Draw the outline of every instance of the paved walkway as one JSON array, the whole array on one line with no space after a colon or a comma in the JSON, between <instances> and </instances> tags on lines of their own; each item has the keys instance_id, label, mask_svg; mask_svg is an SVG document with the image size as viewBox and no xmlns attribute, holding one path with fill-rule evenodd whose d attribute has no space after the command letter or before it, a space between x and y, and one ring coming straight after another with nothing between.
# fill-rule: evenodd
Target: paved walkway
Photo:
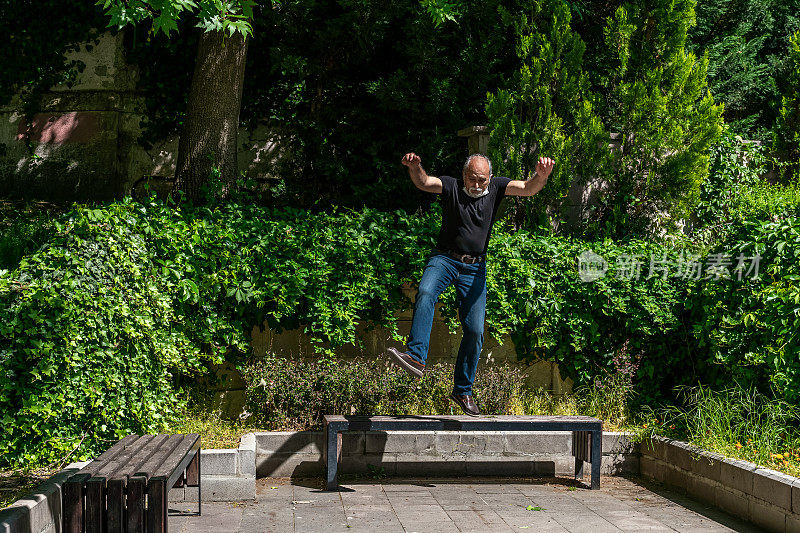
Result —
<instances>
[{"instance_id":1,"label":"paved walkway","mask_svg":"<svg viewBox=\"0 0 800 533\"><path fill-rule=\"evenodd\" d=\"M667 531L695 532L754 531L758 530L716 510L637 479L603 477L600 491L592 491L562 479L511 480L473 479L407 480L398 479L345 481L339 492L323 492L321 480L258 479L257 501L244 503L204 503L202 517L174 515L170 517L170 531L188 533L282 532L421 532L558 532ZM197 509L194 504L171 504L174 510L184 512Z\"/></svg>"}]
</instances>

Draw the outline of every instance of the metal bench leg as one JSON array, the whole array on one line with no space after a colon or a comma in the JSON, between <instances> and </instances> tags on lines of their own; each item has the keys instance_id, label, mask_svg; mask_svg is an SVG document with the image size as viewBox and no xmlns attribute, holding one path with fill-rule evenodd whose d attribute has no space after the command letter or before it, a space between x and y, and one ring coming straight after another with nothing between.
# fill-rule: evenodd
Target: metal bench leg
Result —
<instances>
[{"instance_id":1,"label":"metal bench leg","mask_svg":"<svg viewBox=\"0 0 800 533\"><path fill-rule=\"evenodd\" d=\"M600 476L602 460L602 431L591 431L591 489L600 489Z\"/></svg>"},{"instance_id":2,"label":"metal bench leg","mask_svg":"<svg viewBox=\"0 0 800 533\"><path fill-rule=\"evenodd\" d=\"M586 451L588 447L588 434L584 431L573 431L572 434L573 439L572 446L572 454L574 458L574 475L576 480L583 478L584 460L586 459L587 455Z\"/></svg>"},{"instance_id":3,"label":"metal bench leg","mask_svg":"<svg viewBox=\"0 0 800 533\"><path fill-rule=\"evenodd\" d=\"M198 449L196 454L187 467L186 474L186 486L196 486L198 489L198 515L202 515L202 505L201 482L200 464L201 458L201 451Z\"/></svg>"},{"instance_id":4,"label":"metal bench leg","mask_svg":"<svg viewBox=\"0 0 800 533\"><path fill-rule=\"evenodd\" d=\"M327 475L326 490L335 490L338 486L337 473L339 452L341 437L341 433L339 433L338 428L332 428L330 423L325 427L325 455L327 467Z\"/></svg>"}]
</instances>

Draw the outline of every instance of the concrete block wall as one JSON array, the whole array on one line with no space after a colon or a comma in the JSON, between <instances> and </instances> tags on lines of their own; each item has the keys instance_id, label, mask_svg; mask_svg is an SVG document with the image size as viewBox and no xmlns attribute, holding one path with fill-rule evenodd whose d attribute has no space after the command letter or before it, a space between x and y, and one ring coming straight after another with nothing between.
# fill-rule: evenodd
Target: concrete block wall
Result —
<instances>
[{"instance_id":1,"label":"concrete block wall","mask_svg":"<svg viewBox=\"0 0 800 533\"><path fill-rule=\"evenodd\" d=\"M661 482L674 489L685 492L691 497L748 521L768 531L782 533L800 533L800 479L744 461L727 458L701 449L683 442L657 437L640 445L640 474Z\"/></svg>"},{"instance_id":2,"label":"concrete block wall","mask_svg":"<svg viewBox=\"0 0 800 533\"><path fill-rule=\"evenodd\" d=\"M242 436L238 449L215 449L201 450L201 474L202 496L203 501L242 501L255 499L256 485L256 471L255 467L256 447L255 435L251 433ZM184 502L189 503L198 501L197 487L180 487L170 489L169 498L170 502Z\"/></svg>"},{"instance_id":3,"label":"concrete block wall","mask_svg":"<svg viewBox=\"0 0 800 533\"><path fill-rule=\"evenodd\" d=\"M405 431L381 432L343 432L342 453L339 472L345 474L368 474L378 473L401 476L474 476L493 475L502 476L571 475L574 471L574 460L571 455L572 437L570 432L546 432L524 433L505 432ZM324 475L322 456L324 437L323 432L256 432L256 471L258 477L299 477ZM625 434L604 432L602 470L605 475L638 472L638 450Z\"/></svg>"},{"instance_id":4,"label":"concrete block wall","mask_svg":"<svg viewBox=\"0 0 800 533\"><path fill-rule=\"evenodd\" d=\"M61 529L61 488L64 482L73 474L88 464L88 462L72 463L37 487L27 496L15 502L5 509L0 510L0 533L59 533Z\"/></svg>"}]
</instances>

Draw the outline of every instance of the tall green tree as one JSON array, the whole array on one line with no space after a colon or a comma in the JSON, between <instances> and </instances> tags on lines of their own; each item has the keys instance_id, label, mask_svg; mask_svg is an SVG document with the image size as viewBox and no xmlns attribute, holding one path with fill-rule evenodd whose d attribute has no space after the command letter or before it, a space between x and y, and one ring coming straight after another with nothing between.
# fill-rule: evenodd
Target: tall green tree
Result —
<instances>
[{"instance_id":1,"label":"tall green tree","mask_svg":"<svg viewBox=\"0 0 800 533\"><path fill-rule=\"evenodd\" d=\"M708 86L716 101L724 103L724 119L736 133L746 138L770 141L781 103L781 94L790 87L788 58L786 51L789 39L794 32L800 28L800 0L718 0L711 2L699 2L696 6L696 25L688 30L686 49L700 56L708 52Z\"/></svg>"},{"instance_id":2,"label":"tall green tree","mask_svg":"<svg viewBox=\"0 0 800 533\"><path fill-rule=\"evenodd\" d=\"M613 16L608 18L605 29L606 53L602 84L601 114L610 132L619 134L619 146L609 164L597 170L609 185L601 194L601 206L597 215L605 232L617 235L657 231L657 226L686 217L699 198L700 184L708 173L709 147L721 134L723 105L716 105L707 87L708 53L700 59L685 50L687 31L695 21L695 0L637 0L619 7Z\"/></svg>"},{"instance_id":3,"label":"tall green tree","mask_svg":"<svg viewBox=\"0 0 800 533\"><path fill-rule=\"evenodd\" d=\"M787 90L782 97L782 104L777 122L773 147L786 164L784 178L789 181L800 177L800 30L792 36L790 41L789 56L790 72L788 78Z\"/></svg>"},{"instance_id":4,"label":"tall green tree","mask_svg":"<svg viewBox=\"0 0 800 533\"><path fill-rule=\"evenodd\" d=\"M421 0L359 0L345 3L338 0L283 0L278 8L260 14L254 21L255 34L249 59L242 114L254 126L264 124L278 137L275 164L270 167L275 202L307 206L348 205L412 211L429 206L436 198L413 188L398 162L398 150L418 152L433 172L448 174L459 172L466 153L466 142L455 133L466 126L485 124L485 97L513 67L515 37L503 27L496 7L506 0L460 3L456 22L447 18L439 24Z\"/></svg>"},{"instance_id":5,"label":"tall green tree","mask_svg":"<svg viewBox=\"0 0 800 533\"><path fill-rule=\"evenodd\" d=\"M216 197L225 197L238 176L237 157L237 140L248 38L252 33L253 8L257 3L253 0L99 0L110 19L109 26L124 27L152 19L152 32L169 34L178 29L178 21L183 16L193 16L203 31L200 37L183 128L180 136L174 190L180 191L193 201L202 201L204 187ZM208 181L212 176L216 178L216 184Z\"/></svg>"},{"instance_id":6,"label":"tall green tree","mask_svg":"<svg viewBox=\"0 0 800 533\"><path fill-rule=\"evenodd\" d=\"M418 78L422 65L407 70L402 57L397 61L398 50L410 55L425 47L426 63L434 63L441 43L430 44L431 33L453 25L466 7L447 0L409 0L393 3L382 0L287 0L270 2L272 8L253 13L254 0L226 2L219 0L103 0L115 25L152 20L154 32L168 33L182 26L177 22L182 15L192 16L205 31L200 40L179 146L175 187L195 200L209 176L214 176L218 194L224 196L236 177L236 126L239 122L244 86L250 84L251 101L244 104L244 114L256 121L275 118L274 129L289 133L280 142L281 151L293 153L289 167L278 169L286 176L299 204L308 205L349 194L354 172L363 173L369 169L346 168L345 163L358 158L352 156L376 152L373 134L362 127L386 129L385 117L364 116L362 100L374 101L378 97L390 104L393 116L400 105L396 93L415 83L430 91L437 90ZM246 51L255 37L260 52L253 62L262 70L244 80ZM395 67L398 75L387 91L370 77ZM343 142L338 134L343 130L354 130L355 141ZM372 170L368 179L373 184L384 168ZM395 155L391 155L388 167L396 170ZM478 25L478 21L468 20L467 29ZM417 34L428 43L417 45ZM161 78L158 83L177 85ZM135 3L139 11L129 12ZM375 191L363 193L372 198ZM167 112L169 120L177 115Z\"/></svg>"},{"instance_id":7,"label":"tall green tree","mask_svg":"<svg viewBox=\"0 0 800 533\"><path fill-rule=\"evenodd\" d=\"M563 0L528 1L526 11L514 13L500 5L500 11L507 26L512 27L518 37L516 49L520 66L507 86L487 95L486 107L487 121L491 132L488 153L495 166L495 173L522 180L532 177L538 158L544 156L553 158L556 162L546 187L532 199L516 200L512 210L516 228L546 223L546 206L559 203L569 190L575 176L589 177L594 167L601 164L607 153L599 143L607 137L602 122L595 113L587 78L581 66L586 45L570 27L571 15L569 7Z\"/></svg>"}]
</instances>

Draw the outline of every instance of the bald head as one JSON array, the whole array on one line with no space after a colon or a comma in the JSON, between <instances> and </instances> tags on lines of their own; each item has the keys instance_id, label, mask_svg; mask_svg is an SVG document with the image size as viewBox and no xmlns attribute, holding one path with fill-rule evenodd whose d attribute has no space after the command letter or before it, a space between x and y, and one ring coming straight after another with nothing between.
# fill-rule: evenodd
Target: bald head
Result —
<instances>
[{"instance_id":1,"label":"bald head","mask_svg":"<svg viewBox=\"0 0 800 533\"><path fill-rule=\"evenodd\" d=\"M490 160L483 154L476 153L469 156L466 160L463 169L463 173L466 174L468 170L474 172L487 173L490 178L492 173L492 168Z\"/></svg>"},{"instance_id":2,"label":"bald head","mask_svg":"<svg viewBox=\"0 0 800 533\"><path fill-rule=\"evenodd\" d=\"M466 159L463 171L463 179L465 188L471 195L484 193L489 184L492 173L491 164L488 158L480 154L474 154Z\"/></svg>"}]
</instances>

